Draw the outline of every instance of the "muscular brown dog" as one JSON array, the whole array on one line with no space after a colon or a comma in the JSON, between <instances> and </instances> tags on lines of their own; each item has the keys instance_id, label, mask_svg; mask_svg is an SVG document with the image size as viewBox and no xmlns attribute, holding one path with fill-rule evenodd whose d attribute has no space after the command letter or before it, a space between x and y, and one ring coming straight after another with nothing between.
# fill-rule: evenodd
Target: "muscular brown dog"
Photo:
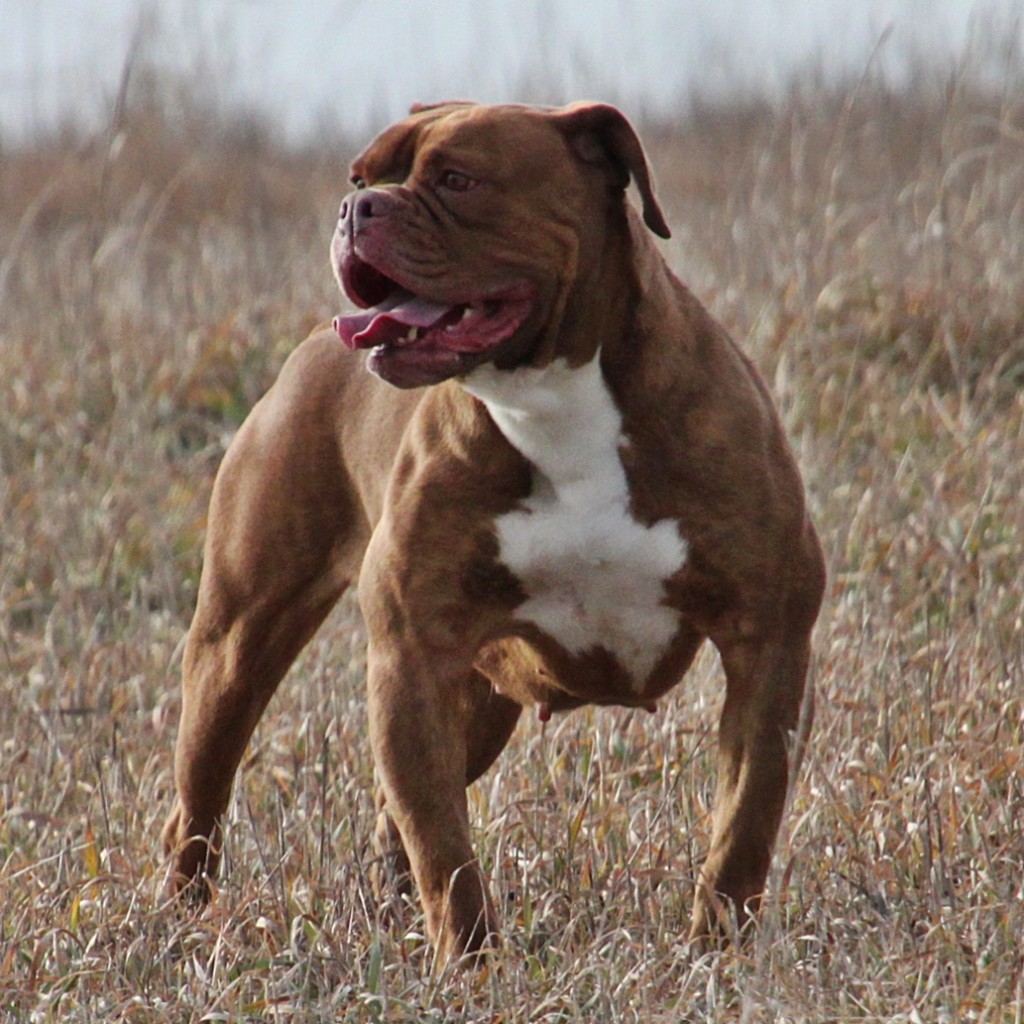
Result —
<instances>
[{"instance_id":1,"label":"muscular brown dog","mask_svg":"<svg viewBox=\"0 0 1024 1024\"><path fill-rule=\"evenodd\" d=\"M449 103L421 109L386 131L356 160L331 250L336 277L358 310L299 346L231 444L214 489L198 605L184 659L184 697L175 768L177 798L163 834L178 887L200 888L217 863L218 825L246 742L282 676L347 586L355 580L368 632L369 734L380 779L378 839L418 884L430 936L443 958L479 949L499 922L470 842L465 788L488 768L508 741L523 706L537 706L542 717L591 703L648 707L679 681L706 637L719 649L726 677L712 841L697 891L691 934L705 936L730 904L745 919L761 896L784 804L791 740L798 720L825 572L796 467L766 389L749 361L665 264L650 233L668 237L639 140L617 109L592 103L555 109ZM642 222L625 200L630 177L642 197Z\"/></svg>"}]
</instances>

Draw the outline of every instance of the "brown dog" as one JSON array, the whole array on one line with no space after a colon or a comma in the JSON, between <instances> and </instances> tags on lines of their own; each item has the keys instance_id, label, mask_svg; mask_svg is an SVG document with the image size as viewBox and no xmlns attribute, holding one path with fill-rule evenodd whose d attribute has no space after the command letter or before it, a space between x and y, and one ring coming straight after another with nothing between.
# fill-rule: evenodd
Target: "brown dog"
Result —
<instances>
[{"instance_id":1,"label":"brown dog","mask_svg":"<svg viewBox=\"0 0 1024 1024\"><path fill-rule=\"evenodd\" d=\"M505 747L523 706L536 705L542 717L590 703L648 707L679 681L705 637L718 647L726 676L712 842L697 891L692 935L707 935L730 902L743 920L762 893L787 789L789 747L798 719L825 574L819 546L804 506L801 482L769 396L753 366L666 266L647 230L668 237L639 140L615 108L583 103L562 109L447 104L421 109L387 130L356 160L331 250L338 280L360 310L300 345L239 432L224 461L214 490L198 606L185 653L183 711L176 751L177 801L163 833L178 887L198 887L217 864L218 827L245 744L282 676L347 586L355 580L369 635L368 686L370 736L381 783L378 838L418 884L430 935L443 958L478 949L499 924L470 841L465 790ZM625 201L630 176L639 188L646 228Z\"/></svg>"}]
</instances>

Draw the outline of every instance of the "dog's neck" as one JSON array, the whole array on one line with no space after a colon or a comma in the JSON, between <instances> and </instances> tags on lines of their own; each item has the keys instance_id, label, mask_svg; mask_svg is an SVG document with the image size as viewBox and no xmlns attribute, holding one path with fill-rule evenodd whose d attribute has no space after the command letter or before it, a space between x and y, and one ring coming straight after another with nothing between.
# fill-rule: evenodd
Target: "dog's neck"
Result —
<instances>
[{"instance_id":1,"label":"dog's neck","mask_svg":"<svg viewBox=\"0 0 1024 1024\"><path fill-rule=\"evenodd\" d=\"M622 208L603 220L587 234L574 235L564 240L565 247L572 252L563 278L559 281L548 319L529 357L529 366L542 368L561 357L575 368L590 362L595 356L598 340L623 337L627 332L633 310L640 300L641 286L633 269L635 237L631 222L639 219L623 198Z\"/></svg>"},{"instance_id":2,"label":"dog's neck","mask_svg":"<svg viewBox=\"0 0 1024 1024\"><path fill-rule=\"evenodd\" d=\"M465 390L484 403L503 436L535 467L535 487L550 487L559 500L572 504L597 501L603 503L626 494L626 482L617 450L624 441L621 432L622 419L602 374L597 354L588 363L573 368L562 358L543 368L525 367L510 371L501 371L488 364L477 369L461 383Z\"/></svg>"}]
</instances>

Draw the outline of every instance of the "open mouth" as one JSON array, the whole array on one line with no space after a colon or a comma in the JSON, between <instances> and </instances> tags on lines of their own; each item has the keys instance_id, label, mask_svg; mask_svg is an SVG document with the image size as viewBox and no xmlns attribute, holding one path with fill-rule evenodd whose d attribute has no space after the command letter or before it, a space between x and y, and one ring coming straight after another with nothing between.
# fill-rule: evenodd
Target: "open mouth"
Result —
<instances>
[{"instance_id":1,"label":"open mouth","mask_svg":"<svg viewBox=\"0 0 1024 1024\"><path fill-rule=\"evenodd\" d=\"M369 368L397 386L414 386L439 380L468 371L514 334L533 309L537 289L524 283L450 304L436 302L412 292L352 254L341 267L344 290L351 300L363 308L356 313L334 317L334 327L344 343L351 349L371 349Z\"/></svg>"}]
</instances>

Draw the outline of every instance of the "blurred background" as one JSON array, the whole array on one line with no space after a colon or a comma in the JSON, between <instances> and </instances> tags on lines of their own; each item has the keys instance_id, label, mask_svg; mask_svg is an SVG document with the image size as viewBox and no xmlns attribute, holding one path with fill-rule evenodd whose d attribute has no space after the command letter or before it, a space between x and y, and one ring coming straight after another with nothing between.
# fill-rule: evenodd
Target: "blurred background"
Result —
<instances>
[{"instance_id":1,"label":"blurred background","mask_svg":"<svg viewBox=\"0 0 1024 1024\"><path fill-rule=\"evenodd\" d=\"M77 1022L406 1020L559 1024L771 1021L1020 1022L1024 996L1024 600L1024 4L1019 0L518 0L372 0L0 0L0 1020ZM433 979L415 911L379 902L368 886L375 813L364 703L364 648L354 607L344 601L305 650L257 730L227 821L228 865L213 917L170 915L160 896L165 868L156 838L169 806L182 644L194 608L212 480L234 433L300 340L342 306L326 257L352 154L413 101L449 97L550 102L589 97L619 103L638 125L673 234L660 250L764 373L793 445L829 563L830 591L816 631L816 727L781 844L765 930L723 959L690 956L681 945L708 836L721 677L710 650L654 715L600 708L543 725L527 715L500 766L469 794L478 848L507 904L508 954L499 974Z\"/></svg>"},{"instance_id":2,"label":"blurred background","mask_svg":"<svg viewBox=\"0 0 1024 1024\"><path fill-rule=\"evenodd\" d=\"M266 115L291 140L305 140L318 129L337 125L360 134L397 116L414 100L460 97L494 101L512 98L556 102L590 95L621 103L635 116L670 116L694 93L719 98L741 92L776 93L811 68L831 78L859 73L877 48L874 64L896 82L921 66L945 66L984 49L987 59L1021 32L1019 0L547 0L379 0L370 4L344 0L96 0L0 0L0 129L5 142L15 142L69 123L96 126L110 109L127 62L134 61L184 79L218 110Z\"/></svg>"}]
</instances>

